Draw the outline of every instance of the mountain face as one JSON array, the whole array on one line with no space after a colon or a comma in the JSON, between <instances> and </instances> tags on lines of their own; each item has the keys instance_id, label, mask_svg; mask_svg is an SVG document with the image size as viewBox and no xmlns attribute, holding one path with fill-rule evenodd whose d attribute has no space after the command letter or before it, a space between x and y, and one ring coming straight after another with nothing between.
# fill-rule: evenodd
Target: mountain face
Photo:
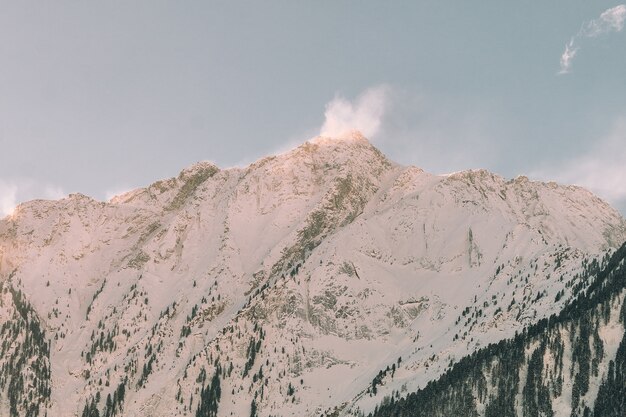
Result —
<instances>
[{"instance_id":1,"label":"mountain face","mask_svg":"<svg viewBox=\"0 0 626 417\"><path fill-rule=\"evenodd\" d=\"M257 161L248 167L223 170L209 163L199 163L170 178L101 203L78 193L60 201L34 201L20 205L12 215L0 221L0 416L280 416L357 415L374 411L382 403L425 387L463 358L562 311L595 283L589 272L626 240L626 222L614 209L582 188L530 181L523 176L510 181L480 169L439 176L391 162L357 132L338 138L318 137L289 152ZM597 375L618 346L602 339L607 346Z\"/></svg>"}]
</instances>

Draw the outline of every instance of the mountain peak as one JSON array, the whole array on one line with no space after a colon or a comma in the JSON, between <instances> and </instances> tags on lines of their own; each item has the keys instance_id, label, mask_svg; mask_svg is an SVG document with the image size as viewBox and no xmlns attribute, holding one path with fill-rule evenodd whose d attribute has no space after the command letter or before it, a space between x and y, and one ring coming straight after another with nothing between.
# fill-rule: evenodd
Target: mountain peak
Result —
<instances>
[{"instance_id":1,"label":"mountain peak","mask_svg":"<svg viewBox=\"0 0 626 417\"><path fill-rule=\"evenodd\" d=\"M374 156L378 158L386 158L359 130L349 130L341 134L333 136L320 135L308 140L292 151L298 154L302 152L319 154L322 158L336 159L340 154L345 157L361 155L361 157ZM340 156L339 159L345 159Z\"/></svg>"},{"instance_id":2,"label":"mountain peak","mask_svg":"<svg viewBox=\"0 0 626 417\"><path fill-rule=\"evenodd\" d=\"M295 161L309 161L306 163L315 163L325 167L333 167L343 170L356 170L360 172L371 172L377 175L383 171L396 165L385 156L381 151L371 144L363 134L356 130L350 130L336 136L319 136L312 138L286 154L278 157L289 164Z\"/></svg>"}]
</instances>

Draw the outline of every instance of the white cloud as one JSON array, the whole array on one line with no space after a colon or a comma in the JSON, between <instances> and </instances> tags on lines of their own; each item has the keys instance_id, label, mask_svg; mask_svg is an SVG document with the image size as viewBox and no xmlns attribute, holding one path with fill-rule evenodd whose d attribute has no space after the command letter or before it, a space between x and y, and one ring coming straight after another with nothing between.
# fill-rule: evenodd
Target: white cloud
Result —
<instances>
[{"instance_id":1,"label":"white cloud","mask_svg":"<svg viewBox=\"0 0 626 417\"><path fill-rule=\"evenodd\" d=\"M584 36L593 37L612 32L619 32L623 30L624 26L624 22L626 19L626 5L622 4L612 8L608 9L601 14L599 18L588 23L586 27L584 27L582 31Z\"/></svg>"},{"instance_id":2,"label":"white cloud","mask_svg":"<svg viewBox=\"0 0 626 417\"><path fill-rule=\"evenodd\" d=\"M593 148L589 149L585 154L552 168L535 172L533 176L549 180L555 180L562 183L579 185L585 187L616 206L620 206L626 203L626 153L626 118L622 118L616 122L609 134L601 140L597 141Z\"/></svg>"},{"instance_id":3,"label":"white cloud","mask_svg":"<svg viewBox=\"0 0 626 417\"><path fill-rule=\"evenodd\" d=\"M569 42L566 44L565 49L560 58L560 70L557 74L565 74L570 73L573 59L580 48L578 45L579 40L586 38L592 38L613 32L619 32L623 30L626 17L626 5L622 4L606 10L598 18L583 25L579 32L571 38Z\"/></svg>"},{"instance_id":4,"label":"white cloud","mask_svg":"<svg viewBox=\"0 0 626 417\"><path fill-rule=\"evenodd\" d=\"M565 50L562 55L560 61L560 69L559 74L565 74L570 72L572 61L578 51L578 47L574 46L574 39L573 37L566 46Z\"/></svg>"},{"instance_id":5,"label":"white cloud","mask_svg":"<svg viewBox=\"0 0 626 417\"><path fill-rule=\"evenodd\" d=\"M383 86L378 86L367 90L357 97L354 101L350 101L342 96L338 95L330 102L326 106L324 123L320 130L320 136L337 137L351 130L358 130L365 136L370 139L376 136L380 129L387 102L387 87Z\"/></svg>"},{"instance_id":6,"label":"white cloud","mask_svg":"<svg viewBox=\"0 0 626 417\"><path fill-rule=\"evenodd\" d=\"M58 199L63 198L66 194L61 187L48 184L41 184L29 179L20 179L4 180L0 179L0 218L11 214L19 203L30 200L39 198L48 199Z\"/></svg>"}]
</instances>

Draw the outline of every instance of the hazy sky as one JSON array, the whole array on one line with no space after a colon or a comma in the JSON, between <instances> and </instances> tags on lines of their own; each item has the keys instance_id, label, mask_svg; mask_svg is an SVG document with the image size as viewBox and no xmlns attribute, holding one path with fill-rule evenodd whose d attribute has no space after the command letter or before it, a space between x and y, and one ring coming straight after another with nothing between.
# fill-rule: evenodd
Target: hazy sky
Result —
<instances>
[{"instance_id":1,"label":"hazy sky","mask_svg":"<svg viewBox=\"0 0 626 417\"><path fill-rule=\"evenodd\" d=\"M115 193L171 176L195 161L210 160L223 167L246 164L261 156L284 150L323 131L331 133L349 126L362 129L380 149L397 162L416 165L436 174L472 168L486 168L510 178L519 175L585 185L626 212L626 5L610 1L413 1L409 2L353 1L156 2L0 1L0 213L9 211L16 202L37 197L54 198L77 191L102 199Z\"/></svg>"}]
</instances>

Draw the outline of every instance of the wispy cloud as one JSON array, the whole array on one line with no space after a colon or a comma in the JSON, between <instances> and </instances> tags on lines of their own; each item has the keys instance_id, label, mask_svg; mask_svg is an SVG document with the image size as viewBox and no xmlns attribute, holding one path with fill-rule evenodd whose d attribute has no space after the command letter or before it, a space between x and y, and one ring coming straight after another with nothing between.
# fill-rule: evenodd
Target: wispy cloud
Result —
<instances>
[{"instance_id":1,"label":"wispy cloud","mask_svg":"<svg viewBox=\"0 0 626 417\"><path fill-rule=\"evenodd\" d=\"M616 206L623 207L626 202L626 150L624 146L626 139L626 116L617 121L607 136L595 143L594 147L587 150L585 154L559 165L533 173L533 176L547 180L555 180L562 183L579 185L585 187Z\"/></svg>"},{"instance_id":2,"label":"wispy cloud","mask_svg":"<svg viewBox=\"0 0 626 417\"><path fill-rule=\"evenodd\" d=\"M502 138L508 131L502 128L510 122L500 107L491 102L474 98L470 101L463 97L443 94L422 88L390 88L387 99L386 112L378 137L374 141L390 158L399 163L409 165L415 165L429 172L439 174L473 168L498 169L497 164L501 159L503 148Z\"/></svg>"},{"instance_id":3,"label":"wispy cloud","mask_svg":"<svg viewBox=\"0 0 626 417\"><path fill-rule=\"evenodd\" d=\"M583 38L592 38L613 32L621 32L624 27L624 23L626 19L626 5L622 4L606 10L601 14L599 18L583 24L578 33L572 37L565 47L560 59L560 70L557 74L566 74L570 72L573 60L580 48L578 44Z\"/></svg>"},{"instance_id":4,"label":"wispy cloud","mask_svg":"<svg viewBox=\"0 0 626 417\"><path fill-rule=\"evenodd\" d=\"M566 45L565 50L561 56L560 63L560 69L559 74L565 74L570 72L571 68L572 62L577 53L579 49L574 43L574 37Z\"/></svg>"},{"instance_id":5,"label":"wispy cloud","mask_svg":"<svg viewBox=\"0 0 626 417\"><path fill-rule=\"evenodd\" d=\"M4 217L12 213L17 205L22 202L38 198L49 199L59 199L65 196L66 194L61 187L48 184L41 184L30 179L18 179L6 180L0 179L0 218Z\"/></svg>"},{"instance_id":6,"label":"wispy cloud","mask_svg":"<svg viewBox=\"0 0 626 417\"><path fill-rule=\"evenodd\" d=\"M365 91L354 100L351 101L342 96L338 95L326 105L325 115L325 119L320 131L321 136L337 137L351 130L359 130L365 136L371 139L379 132L387 103L388 89L386 86L376 86Z\"/></svg>"},{"instance_id":7,"label":"wispy cloud","mask_svg":"<svg viewBox=\"0 0 626 417\"><path fill-rule=\"evenodd\" d=\"M583 28L583 34L589 37L593 37L612 32L618 32L623 30L626 17L626 5L622 4L606 10L601 14L599 18L588 23L586 28Z\"/></svg>"}]
</instances>

